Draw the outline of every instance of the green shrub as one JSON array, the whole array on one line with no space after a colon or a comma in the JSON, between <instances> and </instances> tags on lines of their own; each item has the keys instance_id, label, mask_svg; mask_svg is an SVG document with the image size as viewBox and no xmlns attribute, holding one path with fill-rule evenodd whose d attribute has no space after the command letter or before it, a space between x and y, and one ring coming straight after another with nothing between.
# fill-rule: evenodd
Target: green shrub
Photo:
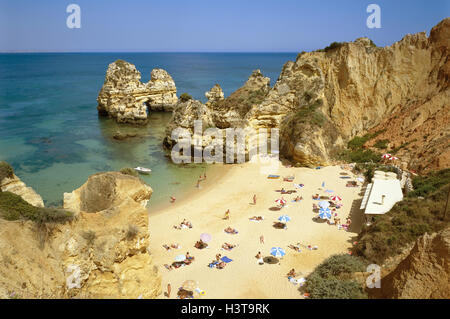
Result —
<instances>
[{"instance_id":1,"label":"green shrub","mask_svg":"<svg viewBox=\"0 0 450 319\"><path fill-rule=\"evenodd\" d=\"M1 181L5 178L10 177L8 178L13 177L14 171L12 167L6 162L2 161L0 161L0 181Z\"/></svg>"},{"instance_id":2,"label":"green shrub","mask_svg":"<svg viewBox=\"0 0 450 319\"><path fill-rule=\"evenodd\" d=\"M64 223L73 219L73 214L70 212L55 208L46 208L33 206L24 200L19 196L10 192L0 192L0 216L7 220L13 220L24 219L31 220L39 224L48 223Z\"/></svg>"},{"instance_id":3,"label":"green shrub","mask_svg":"<svg viewBox=\"0 0 450 319\"><path fill-rule=\"evenodd\" d=\"M305 288L310 294L310 299L366 299L367 295L364 291L362 286L357 282L353 280L342 280L334 277L324 278L315 274L311 274L313 275L308 276Z\"/></svg>"},{"instance_id":4,"label":"green shrub","mask_svg":"<svg viewBox=\"0 0 450 319\"><path fill-rule=\"evenodd\" d=\"M345 254L335 255L328 258L318 266L314 270L306 279L306 283L302 290L309 291L311 299L349 299L368 298L361 284L354 280L352 278L355 272L364 272L366 265L360 258Z\"/></svg>"},{"instance_id":5,"label":"green shrub","mask_svg":"<svg viewBox=\"0 0 450 319\"><path fill-rule=\"evenodd\" d=\"M139 175L137 171L132 168L128 168L129 167L125 168L122 168L120 171L120 173L127 175L132 175L130 176L138 177Z\"/></svg>"},{"instance_id":6,"label":"green shrub","mask_svg":"<svg viewBox=\"0 0 450 319\"><path fill-rule=\"evenodd\" d=\"M354 272L361 272L365 270L365 265L363 261L359 258L346 254L342 254L338 255L334 255L330 257L323 262L315 268L314 272L319 276L327 278L331 276L337 277L346 274L346 275L350 274Z\"/></svg>"},{"instance_id":7,"label":"green shrub","mask_svg":"<svg viewBox=\"0 0 450 319\"><path fill-rule=\"evenodd\" d=\"M383 140L379 140L374 144L374 148L375 147L379 149L386 149L388 145L389 141L390 140L384 139Z\"/></svg>"},{"instance_id":8,"label":"green shrub","mask_svg":"<svg viewBox=\"0 0 450 319\"><path fill-rule=\"evenodd\" d=\"M420 196L424 197L434 192L443 186L450 183L450 168L448 168L443 170L431 173L425 176L417 176L413 178L412 182L414 190L407 195L410 197L416 197Z\"/></svg>"},{"instance_id":9,"label":"green shrub","mask_svg":"<svg viewBox=\"0 0 450 319\"><path fill-rule=\"evenodd\" d=\"M180 99L182 102L186 102L192 99L192 96L187 93L184 93L180 95Z\"/></svg>"},{"instance_id":10,"label":"green shrub","mask_svg":"<svg viewBox=\"0 0 450 319\"><path fill-rule=\"evenodd\" d=\"M293 118L296 122L303 123L310 123L311 125L320 126L324 124L326 120L326 118L324 114L318 108L322 105L322 101L323 100L319 99L310 105L300 107L299 111L295 113L294 118Z\"/></svg>"}]
</instances>

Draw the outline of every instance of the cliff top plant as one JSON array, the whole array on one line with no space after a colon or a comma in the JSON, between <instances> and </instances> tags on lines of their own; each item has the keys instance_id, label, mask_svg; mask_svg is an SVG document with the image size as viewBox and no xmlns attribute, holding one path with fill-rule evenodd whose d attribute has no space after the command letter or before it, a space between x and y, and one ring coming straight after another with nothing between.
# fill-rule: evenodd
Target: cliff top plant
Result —
<instances>
[{"instance_id":1,"label":"cliff top plant","mask_svg":"<svg viewBox=\"0 0 450 319\"><path fill-rule=\"evenodd\" d=\"M24 200L19 196L10 192L0 192L0 217L1 217L7 220L15 220L24 219L33 221L39 224L50 223L64 223L73 219L73 213L56 208L46 208L33 206Z\"/></svg>"},{"instance_id":2,"label":"cliff top plant","mask_svg":"<svg viewBox=\"0 0 450 319\"><path fill-rule=\"evenodd\" d=\"M139 177L139 175L133 168L125 167L127 168L122 168L120 171L120 173L127 175L130 175L135 177Z\"/></svg>"},{"instance_id":3,"label":"cliff top plant","mask_svg":"<svg viewBox=\"0 0 450 319\"><path fill-rule=\"evenodd\" d=\"M192 99L192 96L187 93L184 93L180 95L180 99L182 102L186 102Z\"/></svg>"},{"instance_id":4,"label":"cliff top plant","mask_svg":"<svg viewBox=\"0 0 450 319\"><path fill-rule=\"evenodd\" d=\"M13 177L14 171L12 167L8 163L4 161L0 161L0 181L1 181L5 178L10 177L8 178Z\"/></svg>"}]
</instances>

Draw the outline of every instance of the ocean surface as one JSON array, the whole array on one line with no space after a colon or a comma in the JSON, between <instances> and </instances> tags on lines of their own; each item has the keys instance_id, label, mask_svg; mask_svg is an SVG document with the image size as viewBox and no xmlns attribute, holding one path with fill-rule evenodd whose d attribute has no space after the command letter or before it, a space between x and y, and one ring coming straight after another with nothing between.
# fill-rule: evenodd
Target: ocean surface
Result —
<instances>
[{"instance_id":1,"label":"ocean surface","mask_svg":"<svg viewBox=\"0 0 450 319\"><path fill-rule=\"evenodd\" d=\"M261 69L264 75L270 77L273 85L278 77L285 62L295 59L297 53L61 53L31 54L0 54L0 159L9 162L14 168L17 175L29 186L33 187L43 198L47 206L61 206L64 192L70 192L83 184L91 174L103 171L118 170L124 167L144 166L152 169L151 175L142 177L155 190L150 203L157 204L167 201L169 195L178 195L195 184L199 175L206 171L206 164L175 165L166 157L162 147L165 127L171 115L167 113L151 113L149 125L140 129L117 125L113 120L97 117L96 98L103 83L108 64L119 58L135 64L145 82L150 81L150 73L153 68L162 68L168 71L175 81L179 95L185 92L202 101L206 101L204 93L217 83L221 85L226 96L243 85L254 69ZM138 132L139 137L125 141L116 141L111 137L117 130Z\"/></svg>"}]
</instances>

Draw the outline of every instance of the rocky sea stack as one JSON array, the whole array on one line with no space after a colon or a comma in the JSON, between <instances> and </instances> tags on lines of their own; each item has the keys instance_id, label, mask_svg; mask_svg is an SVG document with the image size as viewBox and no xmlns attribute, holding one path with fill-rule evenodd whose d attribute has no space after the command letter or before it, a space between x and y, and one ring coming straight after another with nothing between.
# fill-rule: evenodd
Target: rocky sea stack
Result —
<instances>
[{"instance_id":1,"label":"rocky sea stack","mask_svg":"<svg viewBox=\"0 0 450 319\"><path fill-rule=\"evenodd\" d=\"M119 123L142 124L146 124L148 117L148 111L171 111L178 100L176 93L177 92L175 83L170 75L164 69L154 69L151 73L151 80L147 83L141 83L141 74L134 65L122 60L117 60L109 65L106 75L104 84L97 98L99 114L114 118Z\"/></svg>"}]
</instances>

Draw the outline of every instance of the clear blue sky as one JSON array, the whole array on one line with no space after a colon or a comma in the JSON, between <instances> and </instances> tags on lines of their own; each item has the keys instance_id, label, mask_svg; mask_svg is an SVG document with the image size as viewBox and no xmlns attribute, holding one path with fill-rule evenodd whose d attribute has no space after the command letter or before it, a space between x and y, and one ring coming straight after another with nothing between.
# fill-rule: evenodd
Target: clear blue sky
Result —
<instances>
[{"instance_id":1,"label":"clear blue sky","mask_svg":"<svg viewBox=\"0 0 450 319\"><path fill-rule=\"evenodd\" d=\"M0 51L39 51L50 52L69 51L195 51L199 52L216 51L224 52L233 51L295 52L312 50L323 47L334 41L352 41L358 37L368 36L378 45L385 46L401 39L405 34L427 31L444 18L450 16L450 0L345 0L341 1L295 0L122 0L0 0ZM366 24L366 8L371 2L381 6L381 29L367 29ZM66 7L73 2L81 7L81 29L70 29L66 27Z\"/></svg>"}]
</instances>

